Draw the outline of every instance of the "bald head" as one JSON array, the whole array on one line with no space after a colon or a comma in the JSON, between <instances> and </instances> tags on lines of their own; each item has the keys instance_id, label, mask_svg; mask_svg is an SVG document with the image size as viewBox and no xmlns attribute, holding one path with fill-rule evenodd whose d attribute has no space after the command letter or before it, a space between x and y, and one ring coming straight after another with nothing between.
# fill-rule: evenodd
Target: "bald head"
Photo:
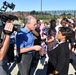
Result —
<instances>
[{"instance_id":1,"label":"bald head","mask_svg":"<svg viewBox=\"0 0 76 75\"><path fill-rule=\"evenodd\" d=\"M25 24L29 24L34 20L36 20L36 18L31 15L28 15L25 19Z\"/></svg>"}]
</instances>

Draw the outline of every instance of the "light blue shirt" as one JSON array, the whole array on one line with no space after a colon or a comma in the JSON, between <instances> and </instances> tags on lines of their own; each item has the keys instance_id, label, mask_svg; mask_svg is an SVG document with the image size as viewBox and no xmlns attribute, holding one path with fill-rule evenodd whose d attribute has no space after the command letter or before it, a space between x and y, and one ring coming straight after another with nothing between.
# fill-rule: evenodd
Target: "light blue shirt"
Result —
<instances>
[{"instance_id":1,"label":"light blue shirt","mask_svg":"<svg viewBox=\"0 0 76 75\"><path fill-rule=\"evenodd\" d=\"M23 26L17 34L16 37L16 45L18 50L19 48L19 50L23 48L28 48L34 45L34 37L32 31L29 31L24 27ZM31 50L30 52L32 52Z\"/></svg>"}]
</instances>

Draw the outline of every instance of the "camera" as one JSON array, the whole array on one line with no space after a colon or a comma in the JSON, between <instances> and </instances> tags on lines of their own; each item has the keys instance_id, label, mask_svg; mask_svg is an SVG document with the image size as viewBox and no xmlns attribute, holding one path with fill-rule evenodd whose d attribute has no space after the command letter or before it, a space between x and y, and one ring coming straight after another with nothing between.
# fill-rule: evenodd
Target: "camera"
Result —
<instances>
[{"instance_id":1,"label":"camera","mask_svg":"<svg viewBox=\"0 0 76 75\"><path fill-rule=\"evenodd\" d=\"M10 14L6 14L5 12L7 9L8 8L12 9L13 11L15 7L15 4L11 3L11 4L5 1L4 0L3 5L0 9L0 40L1 42L1 38L2 32L3 32L9 35L11 32L6 30L5 32L4 28L7 21L10 22L11 21L18 20L18 17ZM12 33L14 31L19 31L20 27L20 25L18 24L14 24Z\"/></svg>"},{"instance_id":2,"label":"camera","mask_svg":"<svg viewBox=\"0 0 76 75\"><path fill-rule=\"evenodd\" d=\"M14 10L15 6L15 4L11 3L10 5L8 2L4 1L3 4L3 5L0 10L1 11L0 14L0 27L2 30L5 26L5 24L7 21L11 21L18 20L18 17L13 15L7 14L5 12L7 8L9 8L13 10ZM19 31L20 27L20 25L18 24L14 24L13 32L14 31ZM8 34L8 33L7 32L7 34Z\"/></svg>"},{"instance_id":3,"label":"camera","mask_svg":"<svg viewBox=\"0 0 76 75\"><path fill-rule=\"evenodd\" d=\"M11 4L5 1L4 0L3 5L0 10L0 11L4 11L4 13L7 9L8 8L12 9L13 11L15 7L15 4L11 3Z\"/></svg>"}]
</instances>

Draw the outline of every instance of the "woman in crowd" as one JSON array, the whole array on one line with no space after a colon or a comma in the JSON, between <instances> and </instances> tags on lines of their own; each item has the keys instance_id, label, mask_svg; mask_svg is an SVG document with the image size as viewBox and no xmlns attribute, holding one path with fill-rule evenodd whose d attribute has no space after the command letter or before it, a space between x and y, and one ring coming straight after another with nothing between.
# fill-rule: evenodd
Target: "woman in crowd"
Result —
<instances>
[{"instance_id":1,"label":"woman in crowd","mask_svg":"<svg viewBox=\"0 0 76 75\"><path fill-rule=\"evenodd\" d=\"M55 20L51 20L50 23L50 27L48 31L46 45L47 43L47 50L50 51L51 51L54 46L55 46L57 42L55 38L56 34L56 30L55 29L56 25L56 21Z\"/></svg>"},{"instance_id":2,"label":"woman in crowd","mask_svg":"<svg viewBox=\"0 0 76 75\"><path fill-rule=\"evenodd\" d=\"M48 62L47 75L68 75L69 61L69 49L67 40L71 37L72 31L71 32L70 28L66 27L61 27L58 32L56 38L57 36L58 41L59 39L59 44L57 44L54 48L53 46L53 50L49 51L48 50L49 61Z\"/></svg>"}]
</instances>

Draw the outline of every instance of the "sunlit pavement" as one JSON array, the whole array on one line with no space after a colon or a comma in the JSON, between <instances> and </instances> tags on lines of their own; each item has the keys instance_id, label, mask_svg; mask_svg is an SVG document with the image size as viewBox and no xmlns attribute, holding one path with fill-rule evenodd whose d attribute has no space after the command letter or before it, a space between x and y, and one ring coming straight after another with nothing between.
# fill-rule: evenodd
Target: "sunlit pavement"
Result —
<instances>
[{"instance_id":1,"label":"sunlit pavement","mask_svg":"<svg viewBox=\"0 0 76 75\"><path fill-rule=\"evenodd\" d=\"M31 74L29 75L43 75L41 74L46 75L47 65L45 66L42 65L40 61L39 61L38 65L34 67L31 68ZM75 57L76 51L73 51L73 58L72 56L73 60L73 61L72 65L70 62L69 67L68 75L76 75L75 73L76 71L75 72L76 66L76 55ZM18 75L18 69L17 64L13 70L12 69L11 75Z\"/></svg>"}]
</instances>

